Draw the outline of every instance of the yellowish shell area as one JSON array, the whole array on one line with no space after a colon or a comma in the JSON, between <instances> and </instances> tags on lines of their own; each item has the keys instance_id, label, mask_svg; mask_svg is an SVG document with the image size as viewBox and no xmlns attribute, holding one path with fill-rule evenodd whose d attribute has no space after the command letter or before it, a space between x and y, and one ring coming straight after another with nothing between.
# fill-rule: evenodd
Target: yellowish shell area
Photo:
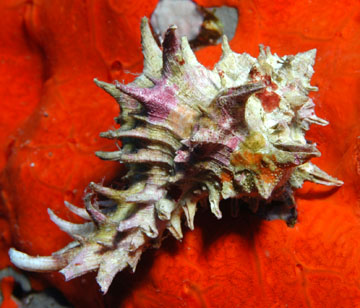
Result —
<instances>
[{"instance_id":1,"label":"yellowish shell area","mask_svg":"<svg viewBox=\"0 0 360 308\"><path fill-rule=\"evenodd\" d=\"M34 271L47 271L60 270L68 280L97 269L97 280L103 292L107 291L116 273L129 266L134 270L142 253L148 246L159 245L166 229L177 239L182 239L182 218L190 229L194 229L194 218L198 204L207 201L213 214L218 218L223 217L219 206L220 200L232 198L246 202L254 212L259 212L259 204L264 208L270 208L272 200L282 204L284 208L292 212L292 219L296 219L296 206L292 195L293 189L301 187L305 180L320 184L341 186L342 182L330 176L308 161L313 157L320 156L315 144L304 139L310 124L327 125L327 121L317 117L314 112L314 104L307 94L318 89L310 85L316 51L312 50L292 56L279 57L261 46L258 58L254 58L245 53L237 54L230 49L227 38L223 38L223 55L213 70L209 70L198 62L185 37L178 41L175 25L168 29L161 50L153 37L146 18L141 23L144 71L133 83L126 85L118 83L110 84L96 80L96 84L114 97L120 106L121 112L117 120L122 128L102 133L102 137L122 140L123 147L115 152L96 152L101 159L118 161L126 164L128 170L121 185L106 187L93 183L89 184L89 191L84 200L85 208L80 208L65 202L68 209L87 221L82 224L74 224L59 218L49 209L50 218L74 239L69 245L47 257L33 257L13 249L9 250L12 263L23 269Z\"/></svg>"}]
</instances>

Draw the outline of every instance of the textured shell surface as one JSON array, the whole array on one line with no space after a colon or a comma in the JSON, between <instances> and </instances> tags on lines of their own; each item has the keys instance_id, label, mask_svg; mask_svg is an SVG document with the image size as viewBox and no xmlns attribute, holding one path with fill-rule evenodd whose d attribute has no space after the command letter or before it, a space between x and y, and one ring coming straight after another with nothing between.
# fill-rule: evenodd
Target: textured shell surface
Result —
<instances>
[{"instance_id":1,"label":"textured shell surface","mask_svg":"<svg viewBox=\"0 0 360 308\"><path fill-rule=\"evenodd\" d=\"M143 251L149 247L158 247L167 229L177 240L182 238L182 219L190 229L194 229L194 218L198 205L209 204L211 211L217 218L221 219L220 201L229 198L246 201L255 213L261 204L268 206L272 201L280 202L287 209L297 211L292 191L302 186L304 180L320 184L340 186L342 182L330 176L310 162L310 158L321 156L315 144L305 139L305 134L311 124L327 125L328 122L316 116L312 99L308 97L309 92L318 90L309 84L313 73L316 50L280 57L261 46L258 58L254 58L246 53L238 54L232 51L225 36L222 43L223 55L212 71L198 62L185 37L178 41L175 25L168 29L161 50L153 37L147 19L143 18L141 26L144 67L143 73L132 83L125 85L118 82L111 84L95 80L96 84L114 97L120 106L121 111L117 121L122 127L102 133L102 137L121 140L123 146L116 152L96 152L101 159L118 161L127 165L127 172L120 183L108 188L92 182L84 199L85 209L64 202L68 209L85 220L84 224L75 224L61 219L49 209L50 219L75 240L50 256L33 257L12 248L9 253L13 263L20 268L32 271L49 271L60 270L67 280L80 276L90 271L97 271L97 279L102 291L106 293L116 273L129 266L134 271ZM296 214L286 220L291 225Z\"/></svg>"}]
</instances>

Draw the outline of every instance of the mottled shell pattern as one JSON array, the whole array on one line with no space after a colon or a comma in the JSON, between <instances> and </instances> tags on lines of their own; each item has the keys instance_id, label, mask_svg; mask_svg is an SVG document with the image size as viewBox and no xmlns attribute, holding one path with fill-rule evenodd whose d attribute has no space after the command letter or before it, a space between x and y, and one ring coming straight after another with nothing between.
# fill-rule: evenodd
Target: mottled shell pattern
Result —
<instances>
[{"instance_id":1,"label":"mottled shell pattern","mask_svg":"<svg viewBox=\"0 0 360 308\"><path fill-rule=\"evenodd\" d=\"M95 80L96 84L116 99L122 109L117 121L121 125L120 129L101 133L102 137L121 140L122 148L114 152L96 152L101 159L118 161L125 164L128 170L120 185L109 188L91 182L85 198L85 209L64 202L70 210L88 222L76 224L61 219L48 209L51 220L74 239L69 245L47 257L33 257L13 249L9 252L13 263L20 268L32 271L49 271L58 270L69 280L97 269L97 280L103 292L107 291L116 273L129 266L134 270L142 253L147 247L160 245L164 231L169 230L176 239L183 238L181 223L183 217L190 229L194 229L194 216L199 202L208 200L212 213L219 219L223 216L219 207L220 200L231 198L254 202L280 201L290 207L295 207L292 194L293 189L301 187L305 180L320 184L341 186L342 182L330 176L308 161L312 158L320 156L315 144L305 140L305 133L311 124L328 125L327 121L317 117L314 112L314 103L308 96L309 91L317 91L316 87L310 85L316 51L312 50L292 56L279 57L261 46L257 60L246 53L238 54L231 50L225 36L222 45L223 55L213 70L209 70L198 62L185 37L179 41L176 36L176 27L172 26L167 30L161 51L152 35L147 19L143 18L141 25L144 71L135 81L127 85L116 82L111 84Z\"/></svg>"}]
</instances>

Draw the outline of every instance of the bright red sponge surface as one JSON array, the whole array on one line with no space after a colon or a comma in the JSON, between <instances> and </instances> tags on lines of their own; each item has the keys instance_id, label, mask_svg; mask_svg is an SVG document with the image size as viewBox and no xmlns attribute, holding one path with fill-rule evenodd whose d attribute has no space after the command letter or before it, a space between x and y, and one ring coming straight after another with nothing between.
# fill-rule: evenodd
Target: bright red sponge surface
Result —
<instances>
[{"instance_id":1,"label":"bright red sponge surface","mask_svg":"<svg viewBox=\"0 0 360 308\"><path fill-rule=\"evenodd\" d=\"M323 157L312 160L322 169L346 183L338 190L307 183L297 194L299 218L294 228L288 228L283 221L266 222L244 211L235 220L223 204L224 218L218 221L207 212L199 212L195 218L196 230L186 233L182 244L171 238L165 240L161 249L148 251L144 254L135 274L125 272L118 275L106 296L101 296L93 274L66 283L60 274L30 275L36 288L53 285L59 288L75 307L360 307L360 125L360 2L352 0L330 2L324 0L264 1L195 1L202 6L228 5L238 8L239 20L235 37L230 43L233 50L257 56L259 43L269 46L279 55L292 54L314 48L318 50L312 84L319 87L320 91L312 95L317 107L317 114L331 123L328 127L313 127L306 137L318 144ZM10 246L34 255L51 253L67 244L71 240L50 221L46 210L49 206L61 217L74 221L80 221L64 208L64 199L80 206L84 189L90 181L109 181L122 170L117 163L101 161L94 156L94 151L115 149L114 142L98 138L98 133L112 127L118 111L115 101L91 82L94 77L110 82L115 79L128 82L135 77L125 72L139 73L142 69L139 26L141 17L150 16L158 1L124 1L36 0L30 1L0 0L0 93L1 101L0 126L1 205L0 210L0 267L9 265L7 251ZM210 67L221 55L220 46L203 48L197 54L200 61Z\"/></svg>"}]
</instances>

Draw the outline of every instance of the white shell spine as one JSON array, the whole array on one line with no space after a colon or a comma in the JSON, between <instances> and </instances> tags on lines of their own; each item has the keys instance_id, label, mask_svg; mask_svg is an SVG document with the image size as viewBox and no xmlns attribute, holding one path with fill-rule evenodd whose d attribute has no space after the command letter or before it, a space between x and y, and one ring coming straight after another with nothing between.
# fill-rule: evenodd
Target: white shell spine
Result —
<instances>
[{"instance_id":1,"label":"white shell spine","mask_svg":"<svg viewBox=\"0 0 360 308\"><path fill-rule=\"evenodd\" d=\"M290 208L294 208L292 192L307 180L319 184L341 186L342 182L330 176L308 161L313 157L320 156L315 144L305 140L305 133L311 124L327 125L326 121L317 117L314 112L314 103L308 96L309 91L318 90L310 84L316 51L312 50L292 56L280 57L261 46L257 60L246 53L238 54L231 50L225 36L223 40L223 55L213 70L208 70L198 62L185 37L180 42L175 35L176 26L168 28L161 51L152 35L145 17L141 25L144 66L143 74L130 84L109 84L95 79L95 83L116 99L120 106L121 113L117 120L121 125L121 129L101 133L102 137L121 140L123 145L121 150L114 152L96 152L101 159L120 161L128 167L124 186L109 188L90 182L84 210L66 202L68 209L88 221L83 224L74 224L63 220L49 210L51 220L74 238L74 242L49 257L31 257L14 249L9 252L12 262L20 268L33 271L61 270L67 280L74 278L94 270L98 271L97 279L102 291L106 293L116 273L130 266L134 271L142 253L148 246L158 246L166 229L179 241L183 237L181 223L183 217L190 230L194 229L194 218L198 202L208 200L212 212L219 220L222 216L219 204L222 199L245 199L253 203L252 208L256 213L260 202L267 204L273 200L282 201Z\"/></svg>"}]
</instances>

